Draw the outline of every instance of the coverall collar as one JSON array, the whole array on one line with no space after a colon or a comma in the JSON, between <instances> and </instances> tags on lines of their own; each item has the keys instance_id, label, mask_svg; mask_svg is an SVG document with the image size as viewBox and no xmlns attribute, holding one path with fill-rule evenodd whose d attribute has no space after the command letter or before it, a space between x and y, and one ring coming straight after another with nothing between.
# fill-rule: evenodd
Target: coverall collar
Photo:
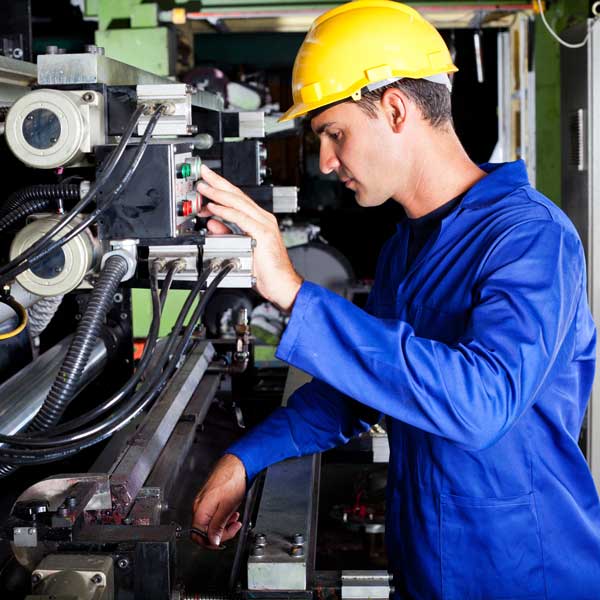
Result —
<instances>
[{"instance_id":1,"label":"coverall collar","mask_svg":"<svg viewBox=\"0 0 600 600\"><path fill-rule=\"evenodd\" d=\"M450 220L451 221L465 208L475 209L486 206L510 194L519 188L530 185L525 163L522 159L513 162L501 163L484 163L477 166L489 175L480 180L466 192L458 207L441 220L442 229ZM397 225L398 230L404 229L408 217L404 216Z\"/></svg>"},{"instance_id":2,"label":"coverall collar","mask_svg":"<svg viewBox=\"0 0 600 600\"><path fill-rule=\"evenodd\" d=\"M530 184L525 164L523 160L517 160L517 161L505 163L485 163L478 166L488 174L488 175L479 181L467 191L461 206L465 208L470 207L474 208L478 205L487 205L507 196L519 188Z\"/></svg>"}]
</instances>

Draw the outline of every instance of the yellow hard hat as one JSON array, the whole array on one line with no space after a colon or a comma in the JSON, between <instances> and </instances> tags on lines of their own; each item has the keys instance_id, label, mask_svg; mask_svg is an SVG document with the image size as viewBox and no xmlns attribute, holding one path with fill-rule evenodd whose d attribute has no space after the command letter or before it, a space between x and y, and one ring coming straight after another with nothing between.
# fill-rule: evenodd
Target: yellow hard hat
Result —
<instances>
[{"instance_id":1,"label":"yellow hard hat","mask_svg":"<svg viewBox=\"0 0 600 600\"><path fill-rule=\"evenodd\" d=\"M286 121L345 98L359 99L363 87L404 77L425 78L457 71L446 45L438 31L415 10L404 4L390 0L354 0L328 11L315 20L302 43L295 60L292 77L293 105L279 120Z\"/></svg>"}]
</instances>

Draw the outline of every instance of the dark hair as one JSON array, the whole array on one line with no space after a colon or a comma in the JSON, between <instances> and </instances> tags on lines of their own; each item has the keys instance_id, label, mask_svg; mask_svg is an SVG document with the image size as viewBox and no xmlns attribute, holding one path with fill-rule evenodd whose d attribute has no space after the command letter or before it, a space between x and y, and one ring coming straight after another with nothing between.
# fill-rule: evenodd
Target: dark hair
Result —
<instances>
[{"instance_id":1,"label":"dark hair","mask_svg":"<svg viewBox=\"0 0 600 600\"><path fill-rule=\"evenodd\" d=\"M375 118L377 114L376 107L386 90L396 88L405 93L418 107L426 120L430 122L433 127L442 127L453 124L451 108L451 97L450 92L446 86L442 84L423 79L403 78L393 83L372 91L363 91L361 99L356 103L369 116Z\"/></svg>"},{"instance_id":2,"label":"dark hair","mask_svg":"<svg viewBox=\"0 0 600 600\"><path fill-rule=\"evenodd\" d=\"M430 122L432 126L442 128L448 125L453 126L453 121L451 109L451 94L447 87L442 84L423 79L404 78L370 92L363 88L360 100L356 101L346 98L323 106L311 111L305 115L308 122L326 110L336 105L349 102L355 102L369 117L377 118L377 106L386 90L396 88L404 92L410 99L416 103L426 120Z\"/></svg>"}]
</instances>

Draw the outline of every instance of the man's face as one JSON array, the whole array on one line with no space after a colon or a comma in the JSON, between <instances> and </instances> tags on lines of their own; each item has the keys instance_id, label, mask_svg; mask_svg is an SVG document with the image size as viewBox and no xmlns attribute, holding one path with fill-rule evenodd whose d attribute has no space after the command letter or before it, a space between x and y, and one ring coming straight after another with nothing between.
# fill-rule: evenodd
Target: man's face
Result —
<instances>
[{"instance_id":1,"label":"man's face","mask_svg":"<svg viewBox=\"0 0 600 600\"><path fill-rule=\"evenodd\" d=\"M354 192L358 204L365 207L381 205L396 192L395 184L398 180L398 162L393 159L392 132L386 120L378 113L377 118L370 117L351 100L331 107L325 110L312 119L311 128L320 138L320 169L325 175L334 172L345 185Z\"/></svg>"}]
</instances>

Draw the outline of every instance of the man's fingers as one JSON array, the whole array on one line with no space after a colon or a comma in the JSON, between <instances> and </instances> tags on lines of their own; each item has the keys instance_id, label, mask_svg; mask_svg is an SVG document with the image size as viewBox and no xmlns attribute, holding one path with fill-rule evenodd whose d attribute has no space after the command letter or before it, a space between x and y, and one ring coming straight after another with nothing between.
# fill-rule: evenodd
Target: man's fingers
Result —
<instances>
[{"instance_id":1,"label":"man's fingers","mask_svg":"<svg viewBox=\"0 0 600 600\"><path fill-rule=\"evenodd\" d=\"M236 527L237 519L232 522L232 518L236 512L231 510L236 507L224 502L219 504L213 518L210 523L207 531L209 540L213 545L219 546L222 540L230 539L231 536L227 535L229 532L228 527L232 527L235 532L233 535L240 529ZM236 517L239 518L239 512Z\"/></svg>"},{"instance_id":2,"label":"man's fingers","mask_svg":"<svg viewBox=\"0 0 600 600\"><path fill-rule=\"evenodd\" d=\"M236 521L227 525L223 534L222 541L226 541L231 539L235 537L242 528L242 523L236 520Z\"/></svg>"},{"instance_id":3,"label":"man's fingers","mask_svg":"<svg viewBox=\"0 0 600 600\"><path fill-rule=\"evenodd\" d=\"M271 220L271 214L261 208L251 199L241 192L235 193L213 187L202 182L198 183L198 190L202 196L208 198L220 205L232 208L244 213L256 220L268 224Z\"/></svg>"},{"instance_id":4,"label":"man's fingers","mask_svg":"<svg viewBox=\"0 0 600 600\"><path fill-rule=\"evenodd\" d=\"M232 233L230 228L223 223L215 219L210 219L207 223L207 228L210 233L218 235L228 234Z\"/></svg>"},{"instance_id":5,"label":"man's fingers","mask_svg":"<svg viewBox=\"0 0 600 600\"><path fill-rule=\"evenodd\" d=\"M250 235L256 239L256 235L261 230L262 224L258 223L246 214L235 209L213 203L209 203L207 207L213 214L240 227L243 232Z\"/></svg>"},{"instance_id":6,"label":"man's fingers","mask_svg":"<svg viewBox=\"0 0 600 600\"><path fill-rule=\"evenodd\" d=\"M242 193L241 190L224 178L203 164L202 163L200 172L201 178L214 188L235 193Z\"/></svg>"}]
</instances>

